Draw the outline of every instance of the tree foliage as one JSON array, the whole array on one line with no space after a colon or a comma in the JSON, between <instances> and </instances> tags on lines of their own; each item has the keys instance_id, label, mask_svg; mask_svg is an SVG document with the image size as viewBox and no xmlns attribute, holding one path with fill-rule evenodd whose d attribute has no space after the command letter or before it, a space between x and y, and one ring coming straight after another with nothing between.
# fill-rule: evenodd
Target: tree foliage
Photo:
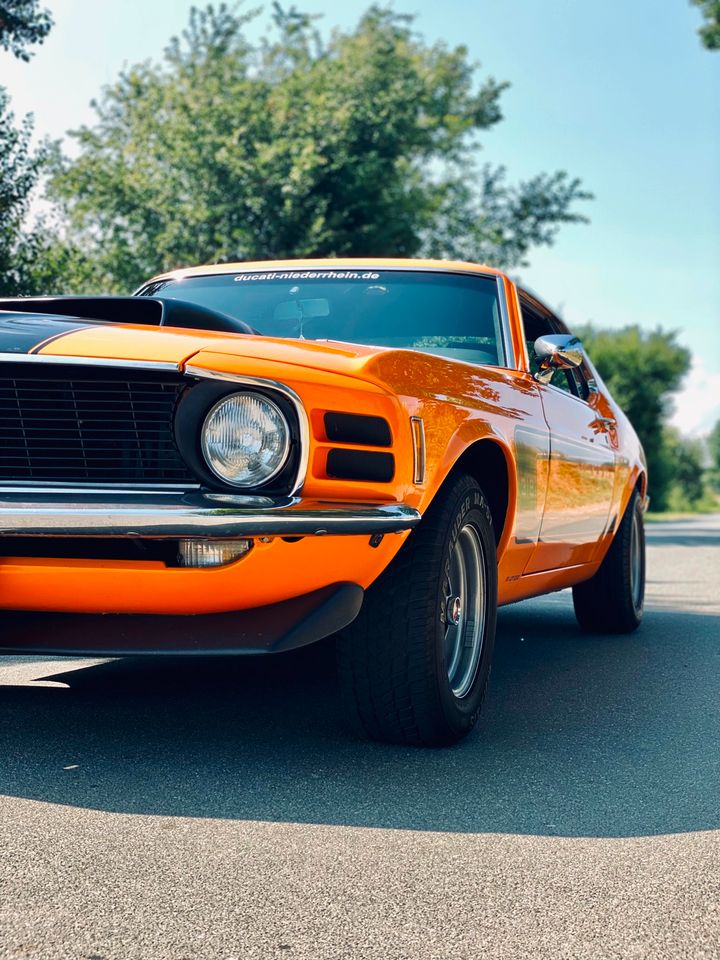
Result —
<instances>
[{"instance_id":1,"label":"tree foliage","mask_svg":"<svg viewBox=\"0 0 720 960\"><path fill-rule=\"evenodd\" d=\"M17 123L10 106L10 100L4 88L0 87L0 289L4 294L28 293L33 287L32 277L39 251L43 244L39 233L23 232L30 196L37 183L43 165L47 159L48 149L45 145L37 150L31 148L32 118L26 117ZM36 0L0 1L0 47L25 61L30 59L29 45L43 41L52 23L48 12L39 8Z\"/></svg>"},{"instance_id":2,"label":"tree foliage","mask_svg":"<svg viewBox=\"0 0 720 960\"><path fill-rule=\"evenodd\" d=\"M702 441L698 439L682 437L677 430L669 430L666 435L666 441L671 453L674 470L673 482L681 505L691 509L695 508L701 501L705 495L704 472L704 451Z\"/></svg>"},{"instance_id":3,"label":"tree foliage","mask_svg":"<svg viewBox=\"0 0 720 960\"><path fill-rule=\"evenodd\" d=\"M667 509L670 488L677 474L677 453L664 425L670 410L672 393L678 389L690 366L690 351L676 342L676 332L659 330L646 332L637 326L629 326L620 330L601 330L591 327L580 329L578 333L599 373L632 423L643 445L648 463L649 488L654 510Z\"/></svg>"},{"instance_id":4,"label":"tree foliage","mask_svg":"<svg viewBox=\"0 0 720 960\"><path fill-rule=\"evenodd\" d=\"M698 30L702 43L709 49L720 50L720 0L690 0L693 4L701 8L705 21L704 25Z\"/></svg>"},{"instance_id":5,"label":"tree foliage","mask_svg":"<svg viewBox=\"0 0 720 960\"><path fill-rule=\"evenodd\" d=\"M718 420L710 432L707 438L707 451L709 455L710 463L709 468L706 473L706 477L709 489L720 496L720 420ZM716 500L715 507L717 508L718 504Z\"/></svg>"},{"instance_id":6,"label":"tree foliage","mask_svg":"<svg viewBox=\"0 0 720 960\"><path fill-rule=\"evenodd\" d=\"M532 245L551 243L561 223L583 221L575 202L589 197L577 180L560 171L511 186L502 168L476 167L477 134L501 121L500 98L506 85L490 78L480 81L465 48L426 43L413 30L413 19L373 5L350 32L335 31L323 40L312 17L273 5L274 37L253 44L245 30L253 14L240 14L222 4L192 10L187 30L170 42L160 63L142 63L125 70L94 104L96 122L73 133L80 155L63 163L53 179L53 194L64 203L77 243L98 265L103 286L126 290L154 272L190 263L291 256L432 255L488 260L505 267L521 263Z\"/></svg>"},{"instance_id":7,"label":"tree foliage","mask_svg":"<svg viewBox=\"0 0 720 960\"><path fill-rule=\"evenodd\" d=\"M0 295L9 296L66 292L63 286L68 275L73 277L76 286L89 279L88 267L80 251L62 241L59 226L48 216L38 219L32 227L28 227L27 218L31 196L53 151L52 145L44 144L34 149L31 145L32 121L28 116L17 123L11 110L7 92L0 86Z\"/></svg>"},{"instance_id":8,"label":"tree foliage","mask_svg":"<svg viewBox=\"0 0 720 960\"><path fill-rule=\"evenodd\" d=\"M720 420L715 423L715 424L710 433L708 439L708 446L713 468L720 472Z\"/></svg>"},{"instance_id":9,"label":"tree foliage","mask_svg":"<svg viewBox=\"0 0 720 960\"><path fill-rule=\"evenodd\" d=\"M0 0L0 48L10 52L20 59L29 61L31 54L27 47L43 42L53 24L52 18L48 10L40 7L38 0Z\"/></svg>"}]
</instances>

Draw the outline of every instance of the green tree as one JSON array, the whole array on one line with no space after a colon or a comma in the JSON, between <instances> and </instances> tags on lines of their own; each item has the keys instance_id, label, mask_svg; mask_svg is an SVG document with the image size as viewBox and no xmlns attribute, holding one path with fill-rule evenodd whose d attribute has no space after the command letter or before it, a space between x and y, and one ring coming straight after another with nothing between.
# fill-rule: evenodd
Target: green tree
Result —
<instances>
[{"instance_id":1,"label":"green tree","mask_svg":"<svg viewBox=\"0 0 720 960\"><path fill-rule=\"evenodd\" d=\"M702 43L709 49L720 49L720 0L690 0L693 4L701 8L706 23L698 30Z\"/></svg>"},{"instance_id":2,"label":"green tree","mask_svg":"<svg viewBox=\"0 0 720 960\"><path fill-rule=\"evenodd\" d=\"M713 467L720 471L720 419L715 424L710 433L708 439L708 447Z\"/></svg>"},{"instance_id":3,"label":"green tree","mask_svg":"<svg viewBox=\"0 0 720 960\"><path fill-rule=\"evenodd\" d=\"M47 147L32 150L30 143L32 128L31 119L26 117L17 125L9 104L9 98L5 90L0 86L0 293L6 295L25 294L33 289L33 272L37 263L37 258L44 245L39 231L25 231L24 227L31 194L37 183L47 156Z\"/></svg>"},{"instance_id":4,"label":"green tree","mask_svg":"<svg viewBox=\"0 0 720 960\"><path fill-rule=\"evenodd\" d=\"M703 480L704 468L704 454L702 442L696 439L683 437L675 430L669 430L666 434L666 442L672 457L673 468L673 479L677 494L680 507L694 509L704 497L705 489Z\"/></svg>"},{"instance_id":5,"label":"green tree","mask_svg":"<svg viewBox=\"0 0 720 960\"><path fill-rule=\"evenodd\" d=\"M664 425L670 410L672 393L678 389L690 366L690 352L676 342L676 333L660 330L645 332L635 325L619 330L600 330L589 326L577 331L599 373L632 423L643 445L648 462L649 490L654 510L667 510L670 488L676 474L675 454Z\"/></svg>"},{"instance_id":6,"label":"green tree","mask_svg":"<svg viewBox=\"0 0 720 960\"><path fill-rule=\"evenodd\" d=\"M537 177L518 185L507 184L503 168L476 168L477 134L501 120L500 97L506 85L487 78L481 84L465 48L426 43L413 31L413 19L373 5L352 30L321 39L312 17L274 5L274 38L252 43L245 30L253 14L239 15L223 4L192 11L188 28L169 43L159 64L146 62L127 69L95 102L96 122L73 133L79 156L65 160L53 179L52 194L64 203L74 239L98 267L98 283L109 289L128 289L155 272L192 263L289 256L415 255L425 253L483 259L505 266L520 264L532 245L551 243L560 224L584 220L574 205L589 196L576 180L561 172Z\"/></svg>"},{"instance_id":7,"label":"green tree","mask_svg":"<svg viewBox=\"0 0 720 960\"><path fill-rule=\"evenodd\" d=\"M717 420L707 439L707 446L710 459L710 468L707 474L707 478L711 488L720 494L720 420Z\"/></svg>"},{"instance_id":8,"label":"green tree","mask_svg":"<svg viewBox=\"0 0 720 960\"><path fill-rule=\"evenodd\" d=\"M16 123L7 92L0 86L0 292L9 295L31 292L33 285L33 273L44 245L40 232L23 232L31 193L36 186L49 149L45 144L35 151L31 148L32 120L29 116ZM29 45L43 41L52 24L48 12L39 8L37 0L14 0L14 2L0 2L0 47L26 62L30 57Z\"/></svg>"},{"instance_id":9,"label":"green tree","mask_svg":"<svg viewBox=\"0 0 720 960\"><path fill-rule=\"evenodd\" d=\"M10 52L20 59L28 61L31 55L28 47L43 41L52 27L53 21L48 10L40 7L38 0L0 0L0 48Z\"/></svg>"}]
</instances>

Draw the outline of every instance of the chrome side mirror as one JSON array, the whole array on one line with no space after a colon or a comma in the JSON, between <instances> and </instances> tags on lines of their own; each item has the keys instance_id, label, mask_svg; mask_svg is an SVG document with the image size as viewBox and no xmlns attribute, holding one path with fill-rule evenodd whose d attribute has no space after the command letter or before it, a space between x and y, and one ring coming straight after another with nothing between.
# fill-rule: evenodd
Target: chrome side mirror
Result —
<instances>
[{"instance_id":1,"label":"chrome side mirror","mask_svg":"<svg viewBox=\"0 0 720 960\"><path fill-rule=\"evenodd\" d=\"M582 365L584 357L581 341L576 337L570 334L557 334L540 337L534 343L534 351L539 370L535 375L535 379L543 383L548 383L556 370L576 368Z\"/></svg>"}]
</instances>

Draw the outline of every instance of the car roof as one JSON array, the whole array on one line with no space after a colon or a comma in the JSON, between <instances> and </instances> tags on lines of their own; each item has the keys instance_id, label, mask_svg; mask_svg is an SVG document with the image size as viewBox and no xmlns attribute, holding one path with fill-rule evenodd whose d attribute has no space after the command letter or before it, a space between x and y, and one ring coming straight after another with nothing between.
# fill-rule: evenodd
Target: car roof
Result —
<instances>
[{"instance_id":1,"label":"car roof","mask_svg":"<svg viewBox=\"0 0 720 960\"><path fill-rule=\"evenodd\" d=\"M262 271L288 271L351 268L374 270L392 268L439 270L450 272L469 272L488 275L504 276L504 272L487 265L467 262L436 259L392 258L349 258L299 259L248 261L203 265L169 271L152 278L151 282L162 279Z\"/></svg>"}]
</instances>

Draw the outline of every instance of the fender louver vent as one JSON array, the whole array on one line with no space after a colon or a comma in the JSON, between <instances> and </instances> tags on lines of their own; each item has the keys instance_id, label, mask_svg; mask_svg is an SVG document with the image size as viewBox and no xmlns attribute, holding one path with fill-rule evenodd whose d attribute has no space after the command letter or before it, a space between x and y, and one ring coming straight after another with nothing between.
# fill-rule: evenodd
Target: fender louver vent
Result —
<instances>
[{"instance_id":1,"label":"fender louver vent","mask_svg":"<svg viewBox=\"0 0 720 960\"><path fill-rule=\"evenodd\" d=\"M329 477L351 480L373 482L391 482L395 472L395 465L394 456L390 453L355 450L333 449L328 452L326 471Z\"/></svg>"},{"instance_id":2,"label":"fender louver vent","mask_svg":"<svg viewBox=\"0 0 720 960\"><path fill-rule=\"evenodd\" d=\"M389 424L383 417L336 412L326 412L324 418L325 429L328 440L332 442L379 447L390 447L392 443L392 437Z\"/></svg>"}]
</instances>

